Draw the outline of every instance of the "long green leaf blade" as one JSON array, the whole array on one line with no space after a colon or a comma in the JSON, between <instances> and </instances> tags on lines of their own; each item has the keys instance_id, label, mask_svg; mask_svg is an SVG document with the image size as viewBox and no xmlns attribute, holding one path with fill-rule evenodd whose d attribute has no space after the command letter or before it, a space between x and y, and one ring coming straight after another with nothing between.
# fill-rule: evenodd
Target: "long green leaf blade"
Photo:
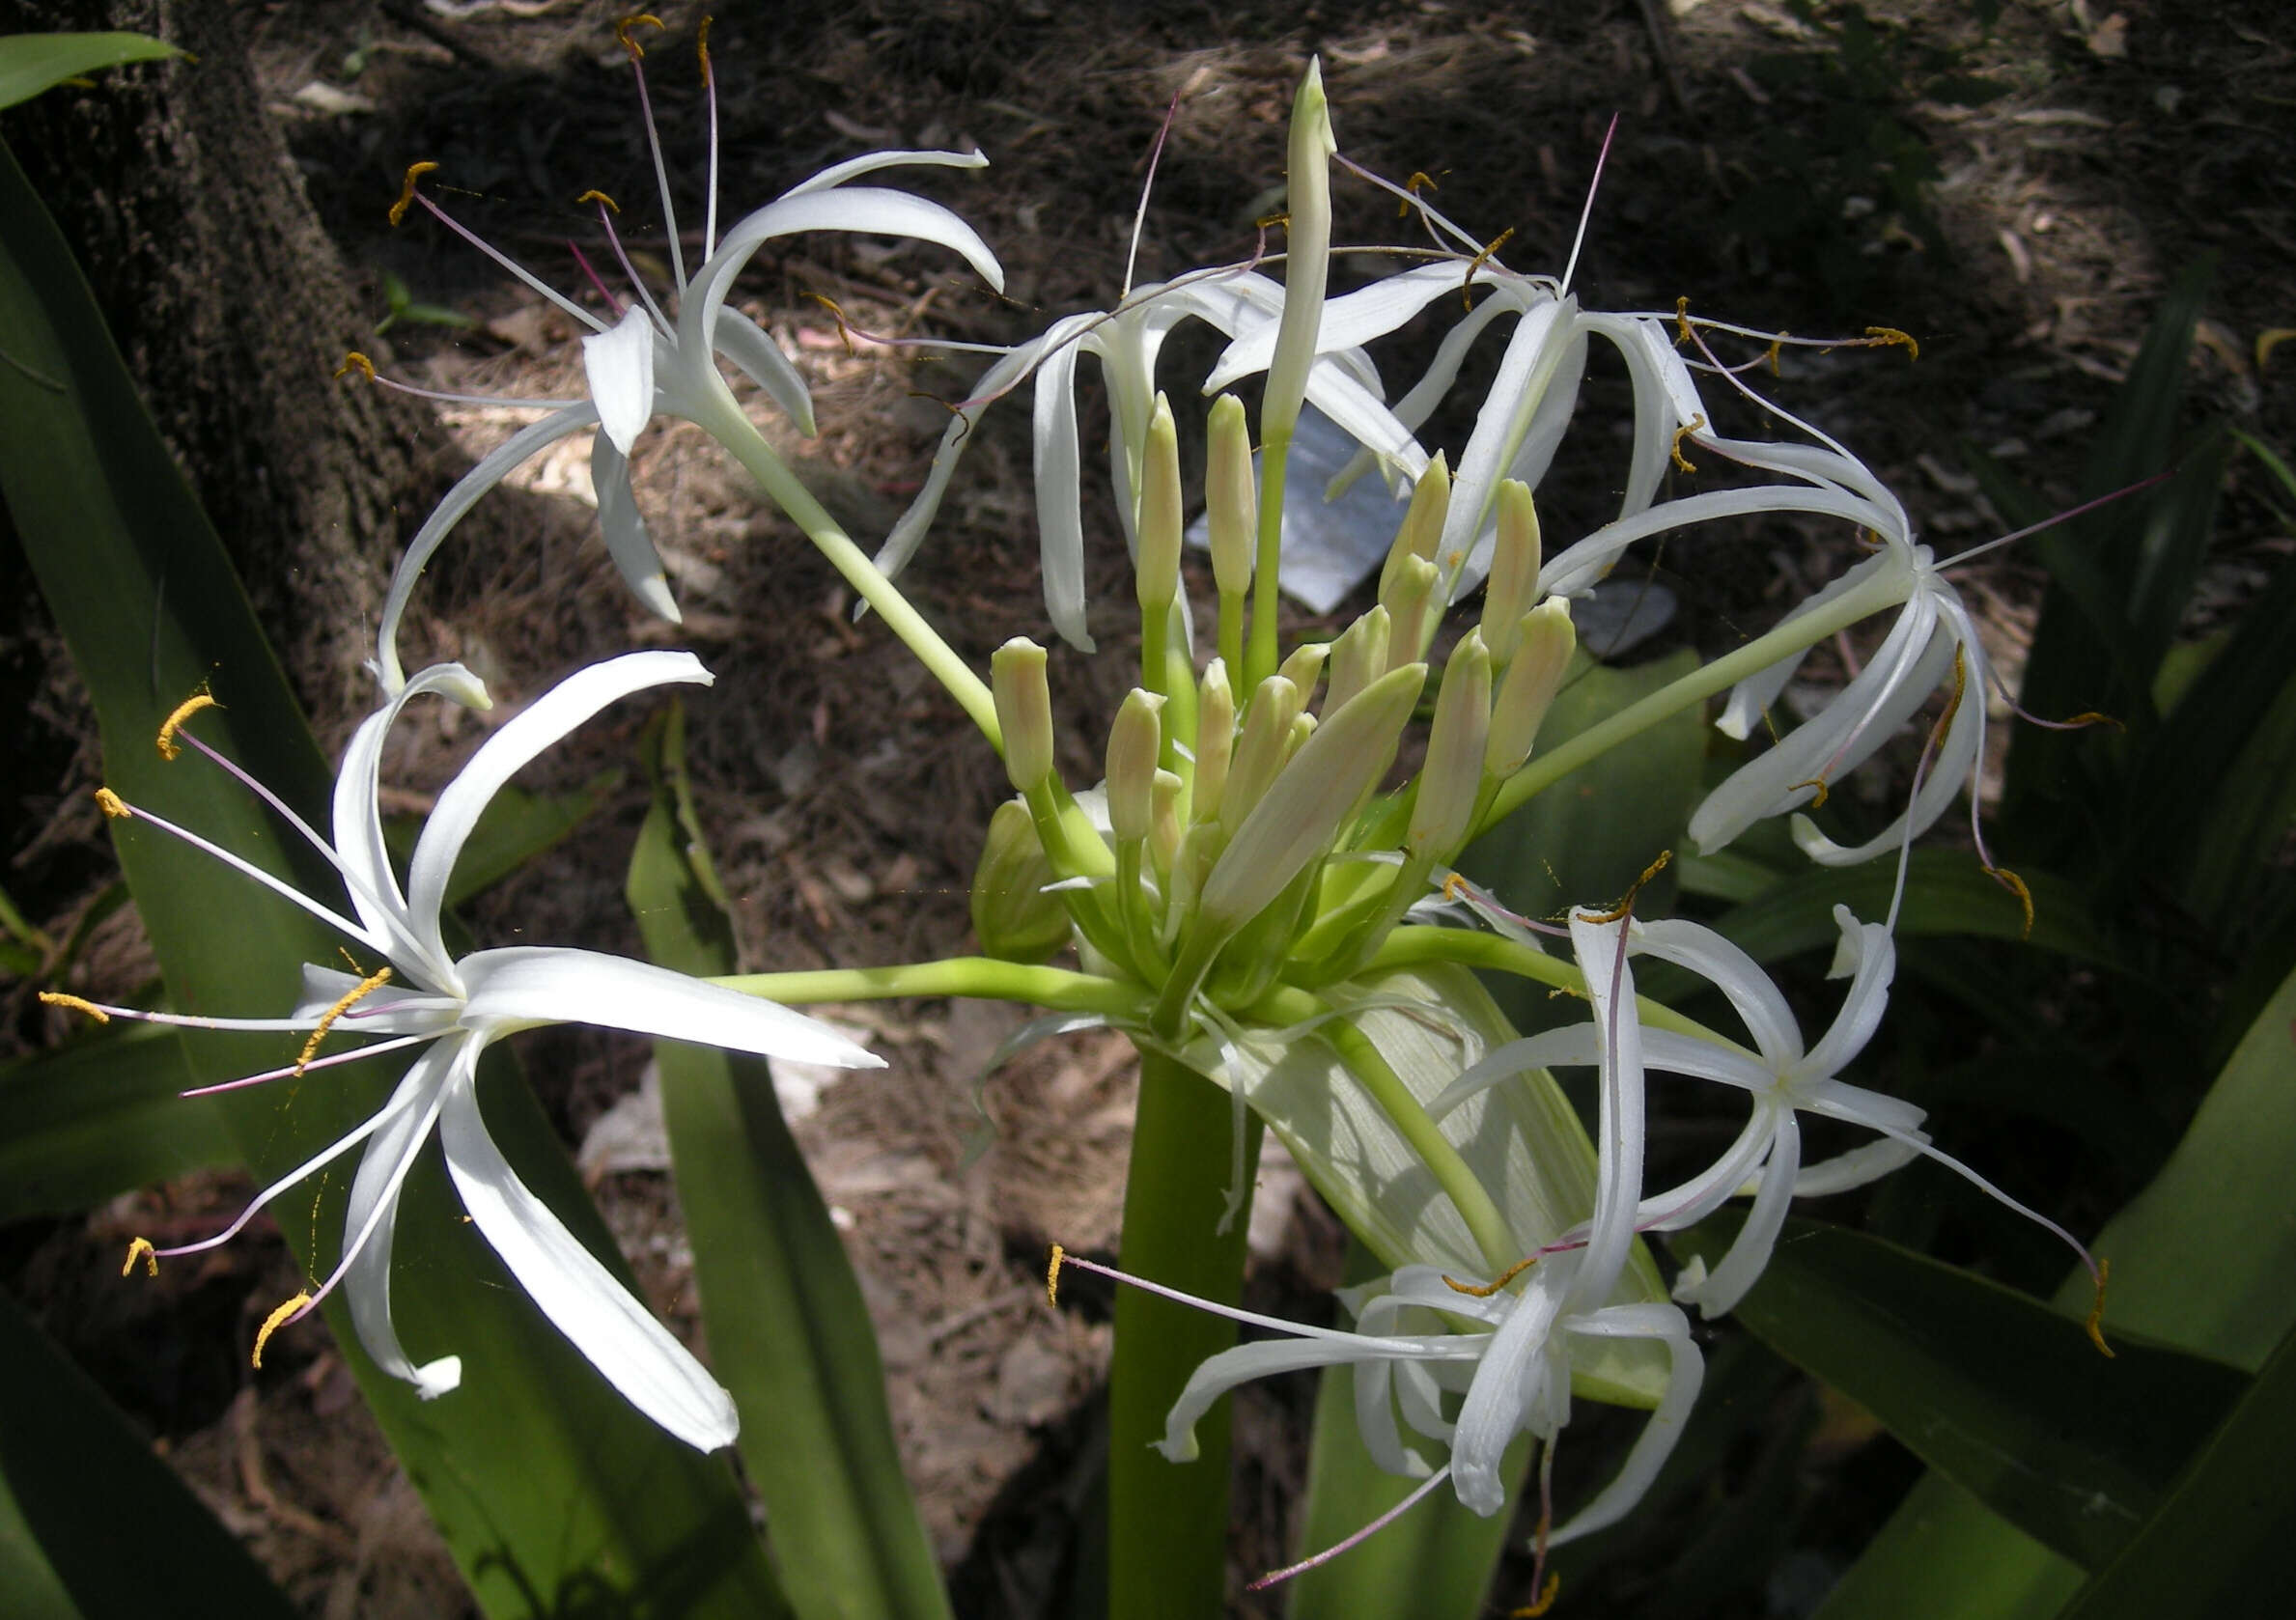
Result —
<instances>
[{"instance_id":1,"label":"long green leaf blade","mask_svg":"<svg viewBox=\"0 0 2296 1620\"><path fill-rule=\"evenodd\" d=\"M0 36L0 110L16 105L71 77L126 63L170 58L182 54L176 46L151 36L129 32L66 33Z\"/></svg>"},{"instance_id":2,"label":"long green leaf blade","mask_svg":"<svg viewBox=\"0 0 2296 1620\"><path fill-rule=\"evenodd\" d=\"M212 1099L182 1099L178 1093L196 1083L176 1031L145 1025L116 1027L0 1070L0 1220L86 1210L123 1192L202 1169L238 1163L239 1155L226 1121Z\"/></svg>"}]
</instances>

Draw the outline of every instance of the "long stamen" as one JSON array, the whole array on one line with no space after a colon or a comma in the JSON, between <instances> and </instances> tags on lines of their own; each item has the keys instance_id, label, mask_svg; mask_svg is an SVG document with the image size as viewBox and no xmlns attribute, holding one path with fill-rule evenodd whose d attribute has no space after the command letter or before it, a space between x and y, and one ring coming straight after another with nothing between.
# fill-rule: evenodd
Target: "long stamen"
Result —
<instances>
[{"instance_id":1,"label":"long stamen","mask_svg":"<svg viewBox=\"0 0 2296 1620\"><path fill-rule=\"evenodd\" d=\"M629 53L663 209L664 226L676 284L681 293L686 285L686 276L666 167L642 64L645 53L630 31L642 23L659 29L665 26L658 17L644 14L621 19L616 25L616 36Z\"/></svg>"},{"instance_id":2,"label":"long stamen","mask_svg":"<svg viewBox=\"0 0 2296 1620\"><path fill-rule=\"evenodd\" d=\"M526 399L489 395L470 395L425 388L378 374L369 355L354 350L348 353L333 375L338 380L355 371L361 373L367 380L401 393L441 404L494 407L554 410L568 408L582 402L571 400Z\"/></svg>"},{"instance_id":3,"label":"long stamen","mask_svg":"<svg viewBox=\"0 0 2296 1620\"><path fill-rule=\"evenodd\" d=\"M608 206L601 193L591 193L601 199L600 216L609 243L623 271L659 327L667 332L675 329L631 263L607 209ZM604 293L603 286L581 254L579 248L569 243L595 284ZM607 292L607 295L619 316L623 305Z\"/></svg>"},{"instance_id":4,"label":"long stamen","mask_svg":"<svg viewBox=\"0 0 2296 1620\"><path fill-rule=\"evenodd\" d=\"M700 20L697 37L697 50L706 103L708 126L705 239L703 254L705 262L715 254L719 159L718 111L713 66L709 50L709 34L714 18L706 14Z\"/></svg>"},{"instance_id":5,"label":"long stamen","mask_svg":"<svg viewBox=\"0 0 2296 1620\"><path fill-rule=\"evenodd\" d=\"M410 204L419 204L435 219L520 281L576 320L602 333L608 329L606 324L459 222L413 184L418 174L436 164L415 164L408 171L407 191L393 209L394 224Z\"/></svg>"},{"instance_id":6,"label":"long stamen","mask_svg":"<svg viewBox=\"0 0 2296 1620\"><path fill-rule=\"evenodd\" d=\"M1162 154L1177 115L1182 90L1175 90L1152 145L1140 196L1134 220L1125 272L1119 297L1129 296L1132 291L1139 244L1149 202Z\"/></svg>"},{"instance_id":7,"label":"long stamen","mask_svg":"<svg viewBox=\"0 0 2296 1620\"><path fill-rule=\"evenodd\" d=\"M146 822L222 861L351 938L366 941L378 951L386 949L382 942L372 939L365 927L343 916L266 871L188 829L141 807L128 805L112 794L112 801L121 805L121 813ZM211 1021L206 1027L246 1027L230 1021ZM111 794L107 788L98 793Z\"/></svg>"},{"instance_id":8,"label":"long stamen","mask_svg":"<svg viewBox=\"0 0 2296 1620\"><path fill-rule=\"evenodd\" d=\"M314 1057L309 1060L232 1080L187 1090L178 1094L184 1099L193 1099L250 1087L280 1078L298 1077L306 1074L350 1063L426 1043L435 1037L427 1033L399 1037L348 1051Z\"/></svg>"},{"instance_id":9,"label":"long stamen","mask_svg":"<svg viewBox=\"0 0 2296 1620\"><path fill-rule=\"evenodd\" d=\"M1447 1464L1431 1474L1398 1503L1336 1544L1290 1566L1269 1572L1246 1583L1246 1590L1255 1592L1274 1586L1317 1567L1351 1550L1402 1517L1449 1477L1451 1467Z\"/></svg>"},{"instance_id":10,"label":"long stamen","mask_svg":"<svg viewBox=\"0 0 2296 1620\"><path fill-rule=\"evenodd\" d=\"M1986 553L2083 516L2092 511L2160 484L2175 475L2182 468L2173 466L2147 478L2071 508L2011 533L1968 548L1938 566L1942 569L1959 566Z\"/></svg>"},{"instance_id":11,"label":"long stamen","mask_svg":"<svg viewBox=\"0 0 2296 1620\"><path fill-rule=\"evenodd\" d=\"M1560 292L1567 292L1583 243L1602 174L1617 126L1618 116L1615 112L1606 130L1578 227L1571 254L1560 283Z\"/></svg>"}]
</instances>

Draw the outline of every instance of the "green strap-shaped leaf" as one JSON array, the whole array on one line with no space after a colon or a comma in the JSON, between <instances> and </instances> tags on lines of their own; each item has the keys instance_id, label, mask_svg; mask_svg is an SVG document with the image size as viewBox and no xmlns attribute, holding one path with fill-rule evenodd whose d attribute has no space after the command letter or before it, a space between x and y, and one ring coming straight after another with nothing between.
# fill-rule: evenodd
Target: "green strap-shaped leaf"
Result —
<instances>
[{"instance_id":1,"label":"green strap-shaped leaf","mask_svg":"<svg viewBox=\"0 0 2296 1620\"><path fill-rule=\"evenodd\" d=\"M233 1615L238 1620L290 1620L296 1612L234 1536L221 1525L92 1383L40 1330L14 1299L0 1293L0 1607L15 1620L104 1620L108 1617L197 1612Z\"/></svg>"},{"instance_id":2,"label":"green strap-shaped leaf","mask_svg":"<svg viewBox=\"0 0 2296 1620\"><path fill-rule=\"evenodd\" d=\"M0 37L0 109L8 108L41 94L68 78L126 63L170 58L182 54L177 47L154 37L129 32L33 34Z\"/></svg>"},{"instance_id":3,"label":"green strap-shaped leaf","mask_svg":"<svg viewBox=\"0 0 2296 1620\"><path fill-rule=\"evenodd\" d=\"M742 1412L742 1458L763 1499L784 1587L803 1620L889 1620L949 1613L937 1563L903 1475L886 1402L882 1361L859 1284L820 1192L782 1115L766 1061L664 1040L655 1046L679 1197L694 1251L695 1276L714 1364ZM706 976L734 970L734 943L684 787L679 711L648 737L656 796L633 852L627 895L652 959L664 966Z\"/></svg>"},{"instance_id":4,"label":"green strap-shaped leaf","mask_svg":"<svg viewBox=\"0 0 2296 1620\"><path fill-rule=\"evenodd\" d=\"M2029 1297L1873 1238L1815 1222L1792 1220L1737 1317L1772 1348L1868 1409L1912 1449L2034 1537L2091 1568L2112 1556L2158 1504L2176 1471L2243 1392L2246 1375L2221 1362L2117 1334L2111 1359L2093 1348L2077 1321ZM1677 1238L1679 1250L1718 1264L1743 1220L1734 1211Z\"/></svg>"},{"instance_id":5,"label":"green strap-shaped leaf","mask_svg":"<svg viewBox=\"0 0 2296 1620\"><path fill-rule=\"evenodd\" d=\"M60 1215L88 1209L126 1191L205 1168L238 1163L238 1150L213 1099L182 1099L178 1093L196 1083L176 1031L149 1025L116 1026L49 1053L33 1056L0 1071L0 1221L40 1214Z\"/></svg>"},{"instance_id":6,"label":"green strap-shaped leaf","mask_svg":"<svg viewBox=\"0 0 2296 1620\"><path fill-rule=\"evenodd\" d=\"M2287 1174L2296 1155L2296 975L2290 976L2253 1022L2162 1172L2100 1235L2095 1249L2114 1262L2106 1320L2108 1330L2139 1332L2244 1368L2257 1369L2296 1323L2296 1194ZM1975 1498L1935 1473L1923 1480L1831 1599L1820 1620L1890 1620L1951 1615L1957 1620L2047 1620L2080 1585L2080 1569L1988 1511ZM2058 1296L2059 1306L2075 1307L2086 1298L2087 1278L2077 1271Z\"/></svg>"},{"instance_id":7,"label":"green strap-shaped leaf","mask_svg":"<svg viewBox=\"0 0 2296 1620\"><path fill-rule=\"evenodd\" d=\"M198 829L317 894L340 895L334 873L203 759L162 762L152 743L161 718L204 681L223 707L200 716L201 735L310 815L325 805L329 776L215 538L150 423L66 245L11 157L0 155L0 491L97 709L110 784L125 797ZM407 1182L397 1223L395 1318L415 1355L461 1354L462 1387L431 1405L372 1367L332 1299L328 1318L376 1414L488 1612L506 1616L602 1607L642 1613L772 1615L782 1602L725 1462L698 1455L637 1415L537 1311L462 1217L434 1155ZM304 915L154 828L114 822L115 841L176 1007L214 1015L275 1016L296 1000L302 961L335 961L338 942ZM229 1096L219 1110L259 1182L284 1174L371 1114L391 1079L388 1059ZM497 1064L481 1085L490 1132L523 1179L613 1268L628 1271L530 1092ZM337 1248L350 1173L337 1165L287 1197L280 1226L309 1275L324 1275ZM183 1044L195 1075L210 1082L293 1061L295 1038L203 1034Z\"/></svg>"}]
</instances>

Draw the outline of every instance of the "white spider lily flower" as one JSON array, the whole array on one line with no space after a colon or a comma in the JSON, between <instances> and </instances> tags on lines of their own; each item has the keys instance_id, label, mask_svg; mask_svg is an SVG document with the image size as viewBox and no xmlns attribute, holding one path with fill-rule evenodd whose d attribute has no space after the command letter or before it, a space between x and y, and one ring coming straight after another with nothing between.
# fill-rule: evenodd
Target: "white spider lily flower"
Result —
<instances>
[{"instance_id":1,"label":"white spider lily flower","mask_svg":"<svg viewBox=\"0 0 2296 1620\"><path fill-rule=\"evenodd\" d=\"M980 152L888 151L834 164L717 234L716 161L712 150L705 258L688 279L656 140L674 284L660 300L640 279L612 226L610 201L594 192L610 247L636 294L625 304L593 273L590 279L617 309L610 321L551 287L453 220L414 183L429 164L414 165L393 219L417 203L582 325L587 399L507 402L550 411L486 457L449 491L411 541L393 576L382 612L373 668L388 697L406 684L395 640L413 587L428 561L462 517L511 471L563 437L593 429L592 472L603 536L619 573L648 609L676 623L680 615L630 488L628 459L640 433L658 414L691 420L725 442L755 436L717 366L720 355L754 380L805 436L817 431L803 377L757 323L724 304L735 277L766 240L822 230L910 237L951 247L1000 291L1002 268L978 234L947 209L908 192L849 183L884 167L918 165L978 169L988 162Z\"/></svg>"},{"instance_id":2,"label":"white spider lily flower","mask_svg":"<svg viewBox=\"0 0 2296 1620\"><path fill-rule=\"evenodd\" d=\"M671 1433L704 1450L731 1443L738 1424L731 1397L518 1179L489 1135L474 1087L480 1052L496 1038L545 1023L576 1022L837 1067L882 1067L882 1061L818 1019L641 962L578 949L518 947L453 956L443 940L441 911L451 872L482 811L516 771L612 701L664 684L709 684L713 678L689 653L638 652L578 670L499 728L438 796L400 884L384 843L379 798L381 751L390 726L414 695L462 691L472 678L458 665L421 671L357 730L345 753L333 796L331 841L187 732L170 731L245 782L338 870L350 900L349 915L167 820L107 796L107 811L150 824L206 851L345 935L388 967L367 976L306 964L301 1002L284 1019L211 1019L99 1007L100 1014L206 1028L309 1032L312 1037L295 1065L206 1090L233 1089L422 1045L393 1095L372 1118L259 1194L229 1228L204 1241L157 1250L139 1241L129 1259L195 1253L228 1241L266 1205L364 1142L349 1203L340 1261L332 1273L273 1317L263 1335L307 1314L340 1284L361 1342L378 1365L434 1398L459 1386L459 1356L414 1363L398 1340L389 1307L392 1233L402 1186L435 1125L451 1176L474 1223L545 1313L633 1405ZM313 1056L326 1032L389 1037L349 1052Z\"/></svg>"},{"instance_id":3,"label":"white spider lily flower","mask_svg":"<svg viewBox=\"0 0 2296 1620\"><path fill-rule=\"evenodd\" d=\"M1158 393L1157 367L1163 343L1182 321L1200 320L1227 335L1264 327L1269 339L1256 366L1221 368L1204 393L1269 365L1284 298L1283 284L1246 266L1211 268L1135 290L1110 310L1072 314L998 359L981 376L946 429L922 489L877 554L877 565L896 576L913 556L938 512L960 456L983 411L1023 381L1033 378L1033 465L1045 597L1049 618L1061 637L1087 653L1095 646L1085 625L1080 452L1075 393L1078 361L1085 354L1097 360L1111 403L1110 476L1128 546L1135 547L1141 463ZM1359 349L1318 355L1307 376L1305 398L1384 463L1412 479L1424 469L1428 458L1385 404L1377 372Z\"/></svg>"}]
</instances>

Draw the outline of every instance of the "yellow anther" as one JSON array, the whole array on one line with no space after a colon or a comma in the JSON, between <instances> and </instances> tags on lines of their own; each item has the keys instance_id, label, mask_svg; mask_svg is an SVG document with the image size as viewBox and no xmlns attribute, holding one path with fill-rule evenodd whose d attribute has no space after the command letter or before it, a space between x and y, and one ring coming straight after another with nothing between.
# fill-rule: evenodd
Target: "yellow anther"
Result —
<instances>
[{"instance_id":1,"label":"yellow anther","mask_svg":"<svg viewBox=\"0 0 2296 1620\"><path fill-rule=\"evenodd\" d=\"M368 976L348 992L322 1015L306 1041L293 1071L293 1077L300 1078L334 1023L359 1000L390 980L393 971L386 965Z\"/></svg>"},{"instance_id":2,"label":"yellow anther","mask_svg":"<svg viewBox=\"0 0 2296 1620\"><path fill-rule=\"evenodd\" d=\"M1065 1255L1063 1246L1056 1243L1051 1245L1046 1280L1047 1300L1053 1308L1057 1309L1057 1284Z\"/></svg>"},{"instance_id":3,"label":"yellow anther","mask_svg":"<svg viewBox=\"0 0 2296 1620\"><path fill-rule=\"evenodd\" d=\"M1690 422L1679 427L1674 431L1669 452L1675 466L1684 473L1695 473L1696 469L1683 455L1681 448L1684 438L1705 428L1707 419L1701 412Z\"/></svg>"},{"instance_id":4,"label":"yellow anther","mask_svg":"<svg viewBox=\"0 0 2296 1620\"><path fill-rule=\"evenodd\" d=\"M275 1309L260 1327L254 1342L251 1362L253 1368L260 1370L265 1347L270 1336L311 1302L311 1296L306 1292L299 1292Z\"/></svg>"},{"instance_id":5,"label":"yellow anther","mask_svg":"<svg viewBox=\"0 0 2296 1620\"><path fill-rule=\"evenodd\" d=\"M99 1023L109 1023L110 1016L104 1009L91 1002L68 993L52 992L41 992L38 998L42 1004L63 1008L87 1015Z\"/></svg>"},{"instance_id":6,"label":"yellow anther","mask_svg":"<svg viewBox=\"0 0 2296 1620\"><path fill-rule=\"evenodd\" d=\"M658 17L651 14L635 14L619 19L614 26L615 37L634 62L642 60L645 53L630 32L637 26L648 25L661 31L666 26Z\"/></svg>"},{"instance_id":7,"label":"yellow anther","mask_svg":"<svg viewBox=\"0 0 2296 1620\"><path fill-rule=\"evenodd\" d=\"M697 36L697 49L703 85L706 89L712 84L712 67L708 42L709 33L714 20L711 15L705 14L700 20Z\"/></svg>"},{"instance_id":8,"label":"yellow anther","mask_svg":"<svg viewBox=\"0 0 2296 1620\"><path fill-rule=\"evenodd\" d=\"M1255 229L1264 232L1279 227L1288 227L1290 217L1288 211L1280 211L1258 218L1255 222Z\"/></svg>"},{"instance_id":9,"label":"yellow anther","mask_svg":"<svg viewBox=\"0 0 2296 1620\"><path fill-rule=\"evenodd\" d=\"M421 176L437 169L439 165L434 161L424 160L409 165L405 174L401 195L389 210L388 221L394 228L400 224L416 198L416 184Z\"/></svg>"},{"instance_id":10,"label":"yellow anther","mask_svg":"<svg viewBox=\"0 0 2296 1620\"><path fill-rule=\"evenodd\" d=\"M829 311L837 325L848 357L853 356L854 352L849 321L839 305L826 295L808 290L803 295L814 300Z\"/></svg>"},{"instance_id":11,"label":"yellow anther","mask_svg":"<svg viewBox=\"0 0 2296 1620\"><path fill-rule=\"evenodd\" d=\"M1621 920L1630 914L1639 890L1670 863L1672 853L1671 850L1663 852L1638 877L1616 908L1607 912L1589 915L1588 920L1598 924L1606 924Z\"/></svg>"},{"instance_id":12,"label":"yellow anther","mask_svg":"<svg viewBox=\"0 0 2296 1620\"><path fill-rule=\"evenodd\" d=\"M1457 902L1467 900L1470 893L1467 880L1462 875L1454 871L1446 874L1442 883L1442 890L1446 900Z\"/></svg>"},{"instance_id":13,"label":"yellow anther","mask_svg":"<svg viewBox=\"0 0 2296 1620\"><path fill-rule=\"evenodd\" d=\"M1460 1294L1480 1299L1489 1298L1495 1295L1537 1262L1540 1257L1534 1254L1517 1263L1486 1286L1461 1282L1445 1274L1441 1278L1446 1286Z\"/></svg>"},{"instance_id":14,"label":"yellow anther","mask_svg":"<svg viewBox=\"0 0 2296 1620\"><path fill-rule=\"evenodd\" d=\"M144 1261L147 1275L155 1277L157 1273L157 1261L156 1250L150 1241L139 1236L131 1240L121 1274L124 1278L130 1275L139 1257Z\"/></svg>"},{"instance_id":15,"label":"yellow anther","mask_svg":"<svg viewBox=\"0 0 2296 1620\"><path fill-rule=\"evenodd\" d=\"M2261 371L2275 349L2291 339L2296 339L2296 328L2269 328L2259 332L2254 346L2254 360L2256 370Z\"/></svg>"},{"instance_id":16,"label":"yellow anther","mask_svg":"<svg viewBox=\"0 0 2296 1620\"><path fill-rule=\"evenodd\" d=\"M109 787L99 787L93 793L97 802L105 816L115 819L127 819L132 817L133 811Z\"/></svg>"},{"instance_id":17,"label":"yellow anther","mask_svg":"<svg viewBox=\"0 0 2296 1620\"><path fill-rule=\"evenodd\" d=\"M376 370L370 357L362 352L353 350L349 352L343 362L333 374L334 378L340 379L353 371L361 372L369 381L376 380Z\"/></svg>"},{"instance_id":18,"label":"yellow anther","mask_svg":"<svg viewBox=\"0 0 2296 1620\"><path fill-rule=\"evenodd\" d=\"M1933 729L1933 738L1941 746L1944 738L1958 711L1966 691L1967 670L1965 649L1956 644L1953 670L1954 680L1950 695Z\"/></svg>"},{"instance_id":19,"label":"yellow anther","mask_svg":"<svg viewBox=\"0 0 2296 1620\"><path fill-rule=\"evenodd\" d=\"M1407 182L1405 189L1415 199L1423 186L1427 190L1439 189L1436 180L1421 171L1414 171ZM1410 210L1411 204L1409 199L1399 199L1398 217L1407 217Z\"/></svg>"},{"instance_id":20,"label":"yellow anther","mask_svg":"<svg viewBox=\"0 0 2296 1620\"><path fill-rule=\"evenodd\" d=\"M1866 528L1859 528L1854 537L1856 543L1868 551L1879 551L1885 548L1885 543L1877 531Z\"/></svg>"},{"instance_id":21,"label":"yellow anther","mask_svg":"<svg viewBox=\"0 0 2296 1620\"><path fill-rule=\"evenodd\" d=\"M203 690L184 700L164 719L156 738L157 749L163 759L171 761L179 757L182 750L176 739L177 732L192 715L206 709L218 706L211 695Z\"/></svg>"},{"instance_id":22,"label":"yellow anther","mask_svg":"<svg viewBox=\"0 0 2296 1620\"><path fill-rule=\"evenodd\" d=\"M2029 939L2034 923L2034 908L2028 885L2018 875L2008 869L1988 866L1983 868L1987 875L2015 896L2021 907L2023 917L2021 938Z\"/></svg>"},{"instance_id":23,"label":"yellow anther","mask_svg":"<svg viewBox=\"0 0 2296 1620\"><path fill-rule=\"evenodd\" d=\"M619 207L607 194L596 189L590 189L576 199L577 206L596 202L602 204L615 213L619 213Z\"/></svg>"},{"instance_id":24,"label":"yellow anther","mask_svg":"<svg viewBox=\"0 0 2296 1620\"><path fill-rule=\"evenodd\" d=\"M1480 250L1470 263L1462 286L1463 303L1471 308L1470 295L1475 274L1516 233L1516 228L1510 226Z\"/></svg>"},{"instance_id":25,"label":"yellow anther","mask_svg":"<svg viewBox=\"0 0 2296 1620\"><path fill-rule=\"evenodd\" d=\"M1815 789L1815 796L1809 802L1809 808L1822 808L1830 796L1829 785L1822 779L1814 778L1792 784L1789 790L1806 787Z\"/></svg>"},{"instance_id":26,"label":"yellow anther","mask_svg":"<svg viewBox=\"0 0 2296 1620\"><path fill-rule=\"evenodd\" d=\"M1687 296L1679 296L1677 302L1676 314L1677 331L1677 346L1694 342L1694 333L1688 315L1689 300Z\"/></svg>"},{"instance_id":27,"label":"yellow anther","mask_svg":"<svg viewBox=\"0 0 2296 1620\"><path fill-rule=\"evenodd\" d=\"M1881 326L1869 326L1865 328L1865 336L1871 344L1888 347L1906 347L1909 350L1909 358L1918 361L1919 352L1918 342L1906 332L1892 327Z\"/></svg>"},{"instance_id":28,"label":"yellow anther","mask_svg":"<svg viewBox=\"0 0 2296 1620\"><path fill-rule=\"evenodd\" d=\"M2104 1338L2101 1327L2106 1290L2110 1272L2110 1260L2101 1257L2098 1261L2093 1303L2086 1323L2086 1331L2098 1350L2109 1358L2116 1358L2116 1355Z\"/></svg>"},{"instance_id":29,"label":"yellow anther","mask_svg":"<svg viewBox=\"0 0 2296 1620\"><path fill-rule=\"evenodd\" d=\"M2076 714L2058 724L2066 729L2081 728L2095 725L2107 726L2117 732L2126 733L2126 725L2117 718L2097 711L2086 711Z\"/></svg>"},{"instance_id":30,"label":"yellow anther","mask_svg":"<svg viewBox=\"0 0 2296 1620\"><path fill-rule=\"evenodd\" d=\"M1509 1620L1536 1620L1549 1612L1555 1601L1559 1587L1559 1573L1550 1573L1542 1589L1533 1603L1511 1611Z\"/></svg>"},{"instance_id":31,"label":"yellow anther","mask_svg":"<svg viewBox=\"0 0 2296 1620\"><path fill-rule=\"evenodd\" d=\"M1774 338L1767 351L1766 357L1767 363L1774 377L1780 376L1780 357L1783 345L1789 334L1781 332Z\"/></svg>"}]
</instances>

